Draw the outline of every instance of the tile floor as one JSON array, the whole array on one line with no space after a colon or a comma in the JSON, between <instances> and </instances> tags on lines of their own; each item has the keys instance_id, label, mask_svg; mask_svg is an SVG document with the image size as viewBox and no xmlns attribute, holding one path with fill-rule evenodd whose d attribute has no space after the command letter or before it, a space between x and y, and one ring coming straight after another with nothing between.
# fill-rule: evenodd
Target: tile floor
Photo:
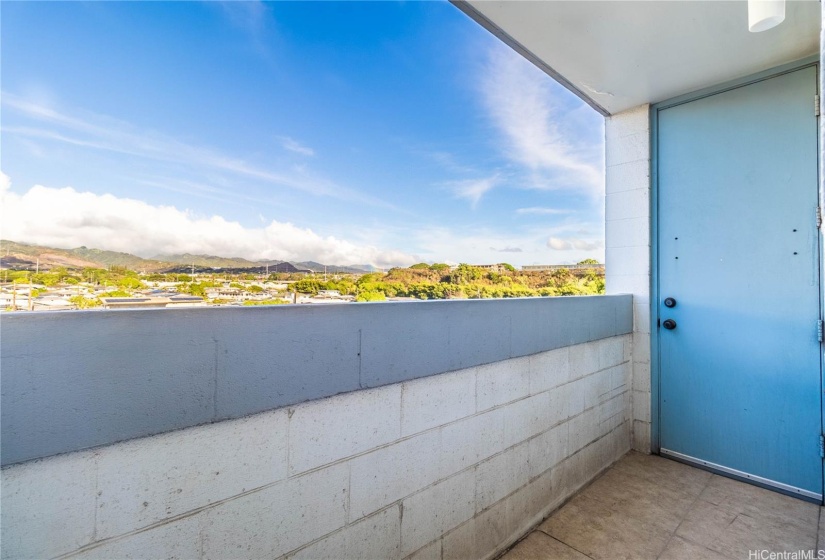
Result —
<instances>
[{"instance_id":1,"label":"tile floor","mask_svg":"<svg viewBox=\"0 0 825 560\"><path fill-rule=\"evenodd\" d=\"M502 560L581 560L648 559L677 560L724 559L769 560L768 552L749 555L749 551L805 551L816 559L818 550L825 545L825 518L819 506L700 470L668 459L630 452L502 556Z\"/></svg>"}]
</instances>

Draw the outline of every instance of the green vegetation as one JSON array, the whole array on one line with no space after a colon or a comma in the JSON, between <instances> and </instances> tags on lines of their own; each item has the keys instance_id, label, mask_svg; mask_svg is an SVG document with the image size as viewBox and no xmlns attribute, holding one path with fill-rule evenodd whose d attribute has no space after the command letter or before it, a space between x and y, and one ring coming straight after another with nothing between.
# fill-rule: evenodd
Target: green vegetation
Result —
<instances>
[{"instance_id":1,"label":"green vegetation","mask_svg":"<svg viewBox=\"0 0 825 560\"><path fill-rule=\"evenodd\" d=\"M69 301L73 304L79 309L85 309L97 307L101 305L100 299L94 298L87 298L81 295L77 295L70 298Z\"/></svg>"},{"instance_id":2,"label":"green vegetation","mask_svg":"<svg viewBox=\"0 0 825 560\"><path fill-rule=\"evenodd\" d=\"M568 269L561 269L550 272L525 272L516 270L512 265L502 263L500 272L490 271L466 264L461 264L451 271L448 265L430 265L420 263L407 268L395 268L386 273L370 273L362 275L354 282L349 278L325 281L311 277L300 280L292 284L291 290L305 294L316 295L322 290L338 290L341 294L356 295L356 301L382 301L387 298L406 297L425 300L436 299L468 298L472 299L604 294L604 277L596 269L572 271Z\"/></svg>"},{"instance_id":3,"label":"green vegetation","mask_svg":"<svg viewBox=\"0 0 825 560\"><path fill-rule=\"evenodd\" d=\"M248 300L243 302L243 306L250 306L273 305L282 305L290 303L280 299L268 299L266 300Z\"/></svg>"},{"instance_id":4,"label":"green vegetation","mask_svg":"<svg viewBox=\"0 0 825 560\"><path fill-rule=\"evenodd\" d=\"M120 289L114 290L103 293L98 297L110 297L114 298L127 297L131 297L132 295L130 292Z\"/></svg>"},{"instance_id":5,"label":"green vegetation","mask_svg":"<svg viewBox=\"0 0 825 560\"><path fill-rule=\"evenodd\" d=\"M290 290L304 294L317 295L320 290L335 290L344 295L355 295L358 293L356 283L349 277L338 279L334 279L326 281L315 278L305 278L292 284ZM380 273L370 273L362 276L362 278L376 274L380 275ZM359 278L358 283L362 282Z\"/></svg>"},{"instance_id":6,"label":"green vegetation","mask_svg":"<svg viewBox=\"0 0 825 560\"><path fill-rule=\"evenodd\" d=\"M385 298L404 297L423 299L540 297L545 296L590 295L604 294L604 275L595 269L572 271L566 268L548 272L525 272L505 263L501 265L501 272L490 271L463 263L452 270L446 265L428 265L420 263L407 268L395 268L384 274L376 272L365 274L356 281L354 294L357 301L381 301L380 294ZM338 283L324 282L313 279L307 279L302 283L293 284L299 291L308 290L302 293L316 293L320 290L338 289L343 293L354 293L340 289Z\"/></svg>"},{"instance_id":7,"label":"green vegetation","mask_svg":"<svg viewBox=\"0 0 825 560\"><path fill-rule=\"evenodd\" d=\"M357 294L356 301L360 302L381 301L385 301L386 297L384 293L379 291L364 291Z\"/></svg>"},{"instance_id":8,"label":"green vegetation","mask_svg":"<svg viewBox=\"0 0 825 560\"><path fill-rule=\"evenodd\" d=\"M262 276L249 273L212 273L196 275L154 272L142 274L121 265L111 265L107 268L40 267L41 272L8 270L3 271L2 281L16 284L18 292L32 286L32 297L55 292L67 293L62 289L70 284L84 293L72 296L69 301L80 310L101 306L100 297L130 297L160 282L168 283L167 288L185 294L203 297L211 305L231 304L235 300L222 297L207 300L207 289L228 286L244 292L238 299L243 300L252 294L263 299L242 301L245 306L276 305L287 304L293 293L316 295L323 291L335 291L359 302L372 302L398 298L412 298L422 300L536 297L603 294L605 286L603 267L591 258L578 263L585 266L575 269L561 268L550 271L522 271L507 263L500 263L495 267L484 268L463 263L455 267L442 263L431 264L419 263L406 268L395 268L386 273L380 272L357 274L314 275L279 273L269 274L268 280L286 283L275 290L271 284L266 284Z\"/></svg>"}]
</instances>

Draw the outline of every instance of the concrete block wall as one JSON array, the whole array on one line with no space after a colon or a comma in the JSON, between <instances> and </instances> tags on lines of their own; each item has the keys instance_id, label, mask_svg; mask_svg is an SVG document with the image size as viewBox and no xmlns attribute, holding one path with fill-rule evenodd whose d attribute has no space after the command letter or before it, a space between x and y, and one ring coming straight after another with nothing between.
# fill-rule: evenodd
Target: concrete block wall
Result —
<instances>
[{"instance_id":1,"label":"concrete block wall","mask_svg":"<svg viewBox=\"0 0 825 560\"><path fill-rule=\"evenodd\" d=\"M644 105L606 118L606 140L606 294L628 293L633 295L633 312L634 320L632 354L632 370L633 448L649 454L651 447L650 311L650 253L651 249L650 210L650 163L651 155L649 105Z\"/></svg>"},{"instance_id":2,"label":"concrete block wall","mask_svg":"<svg viewBox=\"0 0 825 560\"><path fill-rule=\"evenodd\" d=\"M629 449L631 437L631 335L624 335L372 389L363 390L241 418L12 465L2 470L2 558L10 558L395 558L489 558L508 546Z\"/></svg>"}]
</instances>

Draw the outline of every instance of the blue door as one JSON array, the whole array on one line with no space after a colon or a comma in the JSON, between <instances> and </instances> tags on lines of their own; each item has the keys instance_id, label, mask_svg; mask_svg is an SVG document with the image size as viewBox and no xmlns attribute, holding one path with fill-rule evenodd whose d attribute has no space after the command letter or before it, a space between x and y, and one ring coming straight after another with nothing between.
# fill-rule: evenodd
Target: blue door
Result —
<instances>
[{"instance_id":1,"label":"blue door","mask_svg":"<svg viewBox=\"0 0 825 560\"><path fill-rule=\"evenodd\" d=\"M818 328L820 317L820 277L817 214L818 198L817 119L814 112L817 76L816 67L811 66L658 111L658 289L661 452L804 497L821 500L823 471L820 450L822 388Z\"/></svg>"}]
</instances>

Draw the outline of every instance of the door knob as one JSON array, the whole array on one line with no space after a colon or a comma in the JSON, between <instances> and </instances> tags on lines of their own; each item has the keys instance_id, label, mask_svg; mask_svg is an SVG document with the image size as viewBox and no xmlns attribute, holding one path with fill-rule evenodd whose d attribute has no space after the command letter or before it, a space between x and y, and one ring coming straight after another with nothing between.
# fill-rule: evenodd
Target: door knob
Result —
<instances>
[{"instance_id":1,"label":"door knob","mask_svg":"<svg viewBox=\"0 0 825 560\"><path fill-rule=\"evenodd\" d=\"M662 324L665 329L671 330L675 329L677 325L675 321L671 319L665 319Z\"/></svg>"},{"instance_id":2,"label":"door knob","mask_svg":"<svg viewBox=\"0 0 825 560\"><path fill-rule=\"evenodd\" d=\"M666 307L671 308L675 307L677 302L674 298L670 297L666 298L665 297L664 304Z\"/></svg>"}]
</instances>

